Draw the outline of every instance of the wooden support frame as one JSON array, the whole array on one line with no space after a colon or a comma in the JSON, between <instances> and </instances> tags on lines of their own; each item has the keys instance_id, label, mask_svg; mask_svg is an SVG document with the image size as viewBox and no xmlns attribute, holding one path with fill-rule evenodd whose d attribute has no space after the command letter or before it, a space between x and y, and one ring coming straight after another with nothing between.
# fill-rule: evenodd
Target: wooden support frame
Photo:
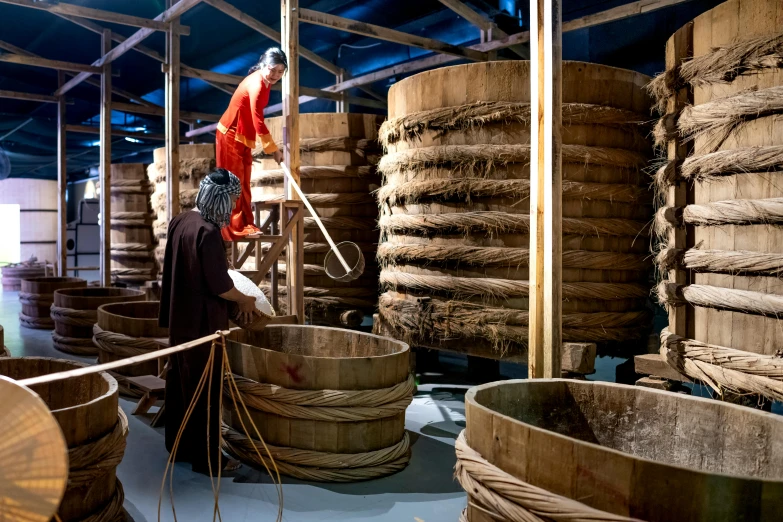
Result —
<instances>
[{"instance_id":1,"label":"wooden support frame","mask_svg":"<svg viewBox=\"0 0 783 522\"><path fill-rule=\"evenodd\" d=\"M2 62L46 68L65 71L82 72L86 74L101 74L101 68L93 65L76 63L57 60L51 60L43 58L11 53L0 53L0 62Z\"/></svg>"},{"instance_id":2,"label":"wooden support frame","mask_svg":"<svg viewBox=\"0 0 783 522\"><path fill-rule=\"evenodd\" d=\"M368 37L416 47L428 50L451 55L476 61L485 61L489 59L487 53L470 48L457 46L436 40L406 33L392 29L348 19L337 16L308 9L299 9L299 21L332 28Z\"/></svg>"},{"instance_id":3,"label":"wooden support frame","mask_svg":"<svg viewBox=\"0 0 783 522\"><path fill-rule=\"evenodd\" d=\"M0 0L0 3L47 11L56 14L75 16L95 20L142 28L145 28L157 31L167 31L166 23L135 16L97 9L80 6L63 2L54 2L27 0ZM187 31L189 35L189 28L182 28Z\"/></svg>"},{"instance_id":4,"label":"wooden support frame","mask_svg":"<svg viewBox=\"0 0 783 522\"><path fill-rule=\"evenodd\" d=\"M111 258L110 254L111 246L111 163L112 159L111 152L111 86L112 80L111 63L107 62L103 67L101 78L100 136L100 154L99 177L101 186L100 209L101 220L100 229L100 273L99 280L103 286L111 286ZM102 56L109 53L112 47L111 30L105 29L101 39Z\"/></svg>"},{"instance_id":5,"label":"wooden support frame","mask_svg":"<svg viewBox=\"0 0 783 522\"><path fill-rule=\"evenodd\" d=\"M38 102L47 103L58 103L58 97L48 95L27 93L12 91L0 90L0 98L4 98Z\"/></svg>"},{"instance_id":6,"label":"wooden support frame","mask_svg":"<svg viewBox=\"0 0 783 522\"><path fill-rule=\"evenodd\" d=\"M57 253L57 277L67 277L67 209L66 204L67 182L67 167L66 144L67 131L66 108L65 97L57 97L58 108L57 113L57 153L58 203ZM66 82L65 72L58 71L58 87Z\"/></svg>"},{"instance_id":7,"label":"wooden support frame","mask_svg":"<svg viewBox=\"0 0 783 522\"><path fill-rule=\"evenodd\" d=\"M156 106L150 107L137 104L117 102L113 101L113 110L134 114L158 116L165 117L165 108ZM219 121L221 115L215 114L187 111L180 111L180 120L202 120L214 122Z\"/></svg>"},{"instance_id":8,"label":"wooden support frame","mask_svg":"<svg viewBox=\"0 0 783 522\"><path fill-rule=\"evenodd\" d=\"M171 30L166 33L166 60L165 83L165 119L166 173L167 195L167 224L171 223L172 219L179 214L180 210L179 193L180 193L179 174L180 169L179 152L180 131L179 124L180 80L180 36L176 31ZM178 19L171 20L176 23Z\"/></svg>"},{"instance_id":9,"label":"wooden support frame","mask_svg":"<svg viewBox=\"0 0 783 522\"><path fill-rule=\"evenodd\" d=\"M112 130L112 135L120 137L131 137L139 139L154 140L165 141L165 135L159 134L147 134L139 132L129 132L118 130ZM101 130L101 126L90 126L70 124L66 126L66 130L70 132L90 134L100 134ZM112 101L112 108L116 110L116 104Z\"/></svg>"},{"instance_id":10,"label":"wooden support frame","mask_svg":"<svg viewBox=\"0 0 783 522\"><path fill-rule=\"evenodd\" d=\"M153 29L142 28L128 38L121 44L105 54L98 60L93 63L94 66L101 67L115 60L133 48L153 33ZM155 20L162 22L170 22L176 19L185 12L202 1L200 0L179 0L178 2L156 17ZM89 77L90 73L84 72L79 74L69 81L63 86L59 88L55 95L63 95L84 81ZM171 32L167 30L167 35Z\"/></svg>"},{"instance_id":11,"label":"wooden support frame","mask_svg":"<svg viewBox=\"0 0 783 522\"><path fill-rule=\"evenodd\" d=\"M561 0L530 0L531 30L531 128L530 249L529 280L530 288L529 309L528 378L559 378L561 373L562 326L562 63Z\"/></svg>"},{"instance_id":12,"label":"wooden support frame","mask_svg":"<svg viewBox=\"0 0 783 522\"><path fill-rule=\"evenodd\" d=\"M299 7L298 0L281 0L281 46L288 58L288 70L282 79L283 97L283 144L284 161L295 181L300 183L300 166L299 91L299 53L298 49ZM303 267L303 221L294 224L290 235L286 252L286 282L288 302L288 313L297 316L299 324L304 324ZM292 189L286 176L284 183L286 199L295 201L299 199L297 194ZM290 221L292 209L284 206L284 220Z\"/></svg>"},{"instance_id":13,"label":"wooden support frame","mask_svg":"<svg viewBox=\"0 0 783 522\"><path fill-rule=\"evenodd\" d=\"M442 4L475 26L481 31L482 39L482 43L493 40L493 38L505 38L510 36L502 30L491 20L484 15L472 9L461 0L438 0ZM520 45L515 45L508 48L523 59L529 59L529 51Z\"/></svg>"}]
</instances>

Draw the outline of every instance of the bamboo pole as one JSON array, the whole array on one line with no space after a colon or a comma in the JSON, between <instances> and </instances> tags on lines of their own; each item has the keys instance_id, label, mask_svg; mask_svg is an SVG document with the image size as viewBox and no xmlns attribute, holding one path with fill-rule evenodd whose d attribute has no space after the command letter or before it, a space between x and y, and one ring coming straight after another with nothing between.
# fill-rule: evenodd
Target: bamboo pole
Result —
<instances>
[{"instance_id":1,"label":"bamboo pole","mask_svg":"<svg viewBox=\"0 0 783 522\"><path fill-rule=\"evenodd\" d=\"M561 373L562 305L562 161L562 26L560 0L530 0L531 24L531 122L530 269L529 378L559 378Z\"/></svg>"},{"instance_id":2,"label":"bamboo pole","mask_svg":"<svg viewBox=\"0 0 783 522\"><path fill-rule=\"evenodd\" d=\"M179 151L180 131L179 127L180 83L180 35L174 28L179 18L173 20L169 30L166 34L166 59L165 80L165 135L166 159L167 209L167 224L171 223L172 219L180 213L179 194Z\"/></svg>"}]
</instances>

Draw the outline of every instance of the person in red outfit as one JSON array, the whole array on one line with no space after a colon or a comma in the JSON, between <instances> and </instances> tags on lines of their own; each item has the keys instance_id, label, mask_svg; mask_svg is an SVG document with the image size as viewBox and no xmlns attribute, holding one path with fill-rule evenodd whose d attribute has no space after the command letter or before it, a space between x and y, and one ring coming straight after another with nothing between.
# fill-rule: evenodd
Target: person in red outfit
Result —
<instances>
[{"instance_id":1,"label":"person in red outfit","mask_svg":"<svg viewBox=\"0 0 783 522\"><path fill-rule=\"evenodd\" d=\"M241 238L256 237L261 233L255 225L251 204L251 194L250 183L252 160L252 150L257 146L261 146L266 154L272 155L279 165L284 156L274 142L264 122L264 109L268 103L271 87L280 80L287 69L287 58L284 52L277 48L270 48L262 54L258 63L250 69L247 77L242 81L233 95L229 105L219 121L216 136L216 167L224 168L238 177L241 183L241 194L231 214L229 224L221 231L224 241L231 241Z\"/></svg>"}]
</instances>

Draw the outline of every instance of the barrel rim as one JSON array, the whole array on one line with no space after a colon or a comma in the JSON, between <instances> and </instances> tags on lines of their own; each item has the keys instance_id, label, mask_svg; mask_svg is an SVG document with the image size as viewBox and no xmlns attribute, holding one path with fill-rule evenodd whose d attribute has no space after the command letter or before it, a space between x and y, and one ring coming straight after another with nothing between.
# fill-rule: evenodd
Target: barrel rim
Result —
<instances>
[{"instance_id":1,"label":"barrel rim","mask_svg":"<svg viewBox=\"0 0 783 522\"><path fill-rule=\"evenodd\" d=\"M108 383L108 390L104 393L95 397L89 401L81 402L76 405L64 408L54 409L50 409L51 413L67 412L110 399L114 395L118 395L119 390L117 380L105 371L95 372ZM5 360L14 361L13 364L17 364L17 361L27 361L38 360L55 361L59 363L64 363L72 365L77 368L87 367L92 365L78 361L52 357L30 356L24 356L22 357L12 357Z\"/></svg>"},{"instance_id":2,"label":"barrel rim","mask_svg":"<svg viewBox=\"0 0 783 522\"><path fill-rule=\"evenodd\" d=\"M86 280L76 277L70 277L48 276L40 276L36 277L19 278L23 281L34 282L56 283L58 282L63 283L80 282L84 281L86 284Z\"/></svg>"},{"instance_id":3,"label":"barrel rim","mask_svg":"<svg viewBox=\"0 0 783 522\"><path fill-rule=\"evenodd\" d=\"M653 78L640 72L629 69L590 62L586 62L578 60L563 60L563 67L572 64L587 65L612 70L623 71L633 76L637 82L642 82L638 85L645 85L650 82ZM415 78L423 74L432 73L436 71L443 71L446 75L445 71L462 67L476 67L490 62L472 62L472 63L452 65L420 72L403 79L391 86L389 93L390 97L392 92L403 88ZM528 60L516 60L512 63L525 62L531 63ZM508 62L502 61L503 64ZM501 63L501 61L496 62Z\"/></svg>"},{"instance_id":4,"label":"barrel rim","mask_svg":"<svg viewBox=\"0 0 783 522\"><path fill-rule=\"evenodd\" d=\"M146 295L145 292L128 288L110 287L103 287L85 286L87 287L68 288L55 290L54 294L60 294L69 297L76 297L84 299L95 299L123 297L136 297ZM114 295L88 295L97 290L117 290L118 292ZM87 292L86 294L79 292Z\"/></svg>"},{"instance_id":5,"label":"barrel rim","mask_svg":"<svg viewBox=\"0 0 783 522\"><path fill-rule=\"evenodd\" d=\"M342 328L313 325L297 325L271 324L266 327L267 331L286 328L291 329L308 329L331 330L348 333L375 339L388 341L401 346L402 350L389 354L353 357L330 357L311 355L296 354L288 352L282 352L266 347L257 346L249 344L254 348L279 353L283 353L290 356L294 356L314 360L339 360L374 359L396 357L410 352L410 346L406 343L393 338L354 330L350 330ZM239 343L242 344L248 344L250 343Z\"/></svg>"},{"instance_id":6,"label":"barrel rim","mask_svg":"<svg viewBox=\"0 0 783 522\"><path fill-rule=\"evenodd\" d=\"M120 308L128 306L148 306L151 304L157 305L158 309L160 308L160 301L131 301L125 302L107 303L100 306L97 309L99 316L104 315L129 319L136 321L158 321L158 317L150 318L141 318L123 315L111 311L111 308L115 307Z\"/></svg>"},{"instance_id":7,"label":"barrel rim","mask_svg":"<svg viewBox=\"0 0 783 522\"><path fill-rule=\"evenodd\" d=\"M769 478L719 472L714 472L653 459L622 451L609 447L560 434L508 416L479 403L476 399L476 393L492 388L509 385L519 385L534 386L555 383L563 383L567 385L584 386L592 386L610 388L625 388L644 394L656 394L672 399L670 392L651 388L601 381L581 381L570 379L554 379L512 379L488 383L472 387L465 394L466 415L468 408L475 408L514 424L524 425L527 429L578 445L584 446L640 461L677 470L709 476L716 476L729 479L760 482L771 484L783 484L783 478ZM768 418L783 424L783 416L738 405L705 398L676 394L676 400L700 402L718 407ZM470 423L468 422L465 428L469 430Z\"/></svg>"}]
</instances>

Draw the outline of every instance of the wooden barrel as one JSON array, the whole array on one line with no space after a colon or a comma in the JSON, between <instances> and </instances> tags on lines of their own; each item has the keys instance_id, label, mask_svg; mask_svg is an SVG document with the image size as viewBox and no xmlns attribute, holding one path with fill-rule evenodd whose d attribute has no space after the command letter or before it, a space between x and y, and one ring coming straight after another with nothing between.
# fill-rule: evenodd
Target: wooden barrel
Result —
<instances>
[{"instance_id":1,"label":"wooden barrel","mask_svg":"<svg viewBox=\"0 0 783 522\"><path fill-rule=\"evenodd\" d=\"M158 327L159 302L139 301L137 302L123 302L101 305L97 311L97 321L93 329L93 343L98 349L98 363L105 363L139 355L158 350L160 346L155 340L168 341L169 332L167 328ZM131 391L125 384L125 376L158 375L158 361L149 361L116 370L112 375L117 379L122 394L136 397L141 395Z\"/></svg>"},{"instance_id":2,"label":"wooden barrel","mask_svg":"<svg viewBox=\"0 0 783 522\"><path fill-rule=\"evenodd\" d=\"M56 242L57 238L57 212L58 202L57 182L50 180L23 178L0 179L0 204L18 204L20 208L20 222L19 226L20 254L19 259L24 260L34 257L39 261L53 262L57 260Z\"/></svg>"},{"instance_id":3,"label":"wooden barrel","mask_svg":"<svg viewBox=\"0 0 783 522\"><path fill-rule=\"evenodd\" d=\"M2 278L2 283L3 291L21 291L21 279L41 277L44 277L46 273L44 263L24 263L22 264L15 264L4 266L0 271Z\"/></svg>"},{"instance_id":4,"label":"wooden barrel","mask_svg":"<svg viewBox=\"0 0 783 522\"><path fill-rule=\"evenodd\" d=\"M50 309L53 303L53 292L59 289L86 287L88 283L83 279L72 277L37 277L22 280L19 298L22 306L22 310L19 315L21 325L28 328L39 329L54 329L54 323L50 315Z\"/></svg>"},{"instance_id":5,"label":"wooden barrel","mask_svg":"<svg viewBox=\"0 0 783 522\"><path fill-rule=\"evenodd\" d=\"M124 495L121 483L116 477L116 467L123 458L128 430L127 418L118 405L118 391L116 381L108 374L104 372L60 381L52 385L47 384L30 387L47 405L61 428L69 450L69 476L68 485L57 514L63 522L79 522L85 520L99 520L109 522L125 521L123 507ZM0 374L17 380L76 369L85 366L79 362L40 357L0 358Z\"/></svg>"},{"instance_id":6,"label":"wooden barrel","mask_svg":"<svg viewBox=\"0 0 783 522\"><path fill-rule=\"evenodd\" d=\"M446 67L415 75L395 84L389 92L389 118L379 134L388 151L378 165L385 182L377 194L381 211L379 248L381 295L376 333L393 336L416 346L450 350L476 356L526 362L529 252L530 64L526 61L501 61ZM648 227L653 211L645 169L652 150L640 123L648 119L650 102L643 88L649 78L633 71L579 62L563 62L563 340L575 342L631 342L644 339L652 318L646 306L649 292Z\"/></svg>"},{"instance_id":7,"label":"wooden barrel","mask_svg":"<svg viewBox=\"0 0 783 522\"><path fill-rule=\"evenodd\" d=\"M52 334L54 347L62 352L79 355L98 355L98 349L92 342L93 328L97 320L97 310L101 305L110 303L144 301L145 293L139 290L119 288L92 287L58 290L54 292L54 302L50 312L55 324L55 330Z\"/></svg>"},{"instance_id":8,"label":"wooden barrel","mask_svg":"<svg viewBox=\"0 0 783 522\"><path fill-rule=\"evenodd\" d=\"M215 168L215 144L193 144L191 145L180 145L179 149L180 163L179 175L180 179L180 207L182 211L194 208L200 182L210 172ZM160 148L153 151L154 163L148 166L147 173L148 179L155 187L150 199L153 211L157 215L153 225L153 231L158 245L155 249L155 258L157 263L159 274L162 270L167 230L166 209L167 205L166 166L166 148Z\"/></svg>"},{"instance_id":9,"label":"wooden barrel","mask_svg":"<svg viewBox=\"0 0 783 522\"><path fill-rule=\"evenodd\" d=\"M9 357L11 356L10 352L6 346L4 344L4 329L2 325L0 325L0 357Z\"/></svg>"},{"instance_id":10,"label":"wooden barrel","mask_svg":"<svg viewBox=\"0 0 783 522\"><path fill-rule=\"evenodd\" d=\"M394 473L404 468L410 459L409 439L405 429L405 409L412 399L414 383L409 373L409 349L406 344L387 338L347 330L316 326L270 325L262 332L237 331L232 333L228 348L229 362L237 384L238 392L250 411L249 418L241 414L251 436L247 437L240 418L230 398L230 378L226 383L224 420L228 427L224 435L227 450L242 461L256 467L264 468L257 451L266 459L265 447L255 439L250 419L266 443L281 473L306 480L333 482L344 482L370 479Z\"/></svg>"},{"instance_id":11,"label":"wooden barrel","mask_svg":"<svg viewBox=\"0 0 783 522\"><path fill-rule=\"evenodd\" d=\"M152 223L155 218L151 208L150 197L152 190L152 183L147 179L144 164L137 163L111 164L111 271L113 280L140 286L146 281L156 279L157 266L154 259L153 252L155 246L152 231Z\"/></svg>"},{"instance_id":12,"label":"wooden barrel","mask_svg":"<svg viewBox=\"0 0 783 522\"><path fill-rule=\"evenodd\" d=\"M467 521L476 522L562 519L552 513L570 513L580 520L644 521L649 522L748 522L777 520L783 506L783 453L778 446L783 437L783 417L721 402L644 388L601 382L538 379L502 381L471 388L465 396L466 428L457 441L457 463L455 476L469 494ZM494 519L489 513L501 514Z\"/></svg>"},{"instance_id":13,"label":"wooden barrel","mask_svg":"<svg viewBox=\"0 0 783 522\"><path fill-rule=\"evenodd\" d=\"M377 140L378 129L384 118L378 115L337 113L310 113L300 115L301 186L335 242L350 241L357 243L364 253L366 263L364 275L349 284L334 281L324 272L324 260L329 248L326 240L311 217L305 217L304 258L304 292L306 311L311 323L341 326L358 326L365 315L371 315L375 308L378 282L377 265L374 260L377 240L376 230L378 210L372 194L381 184L374 168L380 156L380 145ZM256 156L251 182L253 201L273 201L283 197L283 172L271 157ZM276 143L282 143L282 117L265 120ZM254 258L242 268L254 269ZM282 262L280 272L285 274L285 266ZM279 290L285 291L283 283Z\"/></svg>"},{"instance_id":14,"label":"wooden barrel","mask_svg":"<svg viewBox=\"0 0 783 522\"><path fill-rule=\"evenodd\" d=\"M650 84L664 114L656 128L655 137L668 149L668 162L656 174L657 187L666 203L656 216L656 227L663 244L657 261L664 278L657 290L661 301L669 306L669 328L662 333L661 353L675 369L692 378L711 381L720 394L725 390L783 400L783 365L779 318L783 310L783 284L780 277L783 260L783 105L783 67L777 53L783 39L783 4L778 0L729 0L701 15L676 32L667 43L667 72Z\"/></svg>"}]
</instances>

